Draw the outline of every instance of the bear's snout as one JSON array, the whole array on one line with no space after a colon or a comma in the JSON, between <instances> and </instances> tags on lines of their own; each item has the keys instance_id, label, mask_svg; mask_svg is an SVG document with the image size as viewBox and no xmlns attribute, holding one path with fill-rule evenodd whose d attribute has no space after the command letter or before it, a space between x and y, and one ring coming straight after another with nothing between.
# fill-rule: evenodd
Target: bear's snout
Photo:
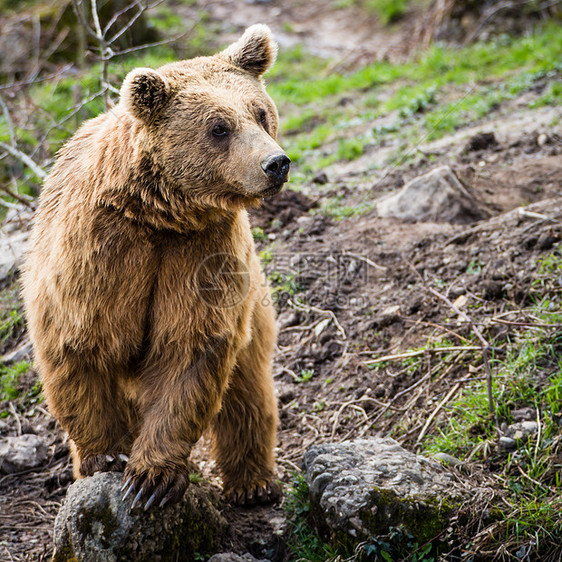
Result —
<instances>
[{"instance_id":1,"label":"bear's snout","mask_svg":"<svg viewBox=\"0 0 562 562\"><path fill-rule=\"evenodd\" d=\"M283 184L288 181L288 177L291 159L283 152L268 155L261 161L261 166L265 174L271 179L274 184L274 186L278 188L276 192L280 189ZM263 192L268 192L273 188L269 187Z\"/></svg>"}]
</instances>

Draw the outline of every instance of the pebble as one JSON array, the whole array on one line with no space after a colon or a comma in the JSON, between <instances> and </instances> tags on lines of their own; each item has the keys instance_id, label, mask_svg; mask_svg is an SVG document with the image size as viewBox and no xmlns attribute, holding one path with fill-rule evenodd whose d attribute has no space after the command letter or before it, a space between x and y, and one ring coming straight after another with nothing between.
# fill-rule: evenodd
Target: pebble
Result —
<instances>
[{"instance_id":1,"label":"pebble","mask_svg":"<svg viewBox=\"0 0 562 562\"><path fill-rule=\"evenodd\" d=\"M537 145L542 147L543 146L548 143L549 140L548 135L544 134L546 133L542 133L538 135L537 140Z\"/></svg>"},{"instance_id":2,"label":"pebble","mask_svg":"<svg viewBox=\"0 0 562 562\"><path fill-rule=\"evenodd\" d=\"M440 462L445 465L450 466L457 468L462 467L464 463L455 457L443 452L439 452L434 455L434 458Z\"/></svg>"},{"instance_id":3,"label":"pebble","mask_svg":"<svg viewBox=\"0 0 562 562\"><path fill-rule=\"evenodd\" d=\"M498 443L500 447L501 448L507 450L512 450L516 449L517 445L517 444L516 440L508 437L502 436L501 438L500 436Z\"/></svg>"}]
</instances>

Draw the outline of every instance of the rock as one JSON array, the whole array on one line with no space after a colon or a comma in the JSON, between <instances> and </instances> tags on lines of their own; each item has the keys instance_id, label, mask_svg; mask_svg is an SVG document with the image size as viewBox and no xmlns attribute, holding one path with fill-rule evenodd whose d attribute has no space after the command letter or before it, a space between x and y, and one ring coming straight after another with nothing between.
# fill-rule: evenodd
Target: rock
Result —
<instances>
[{"instance_id":1,"label":"rock","mask_svg":"<svg viewBox=\"0 0 562 562\"><path fill-rule=\"evenodd\" d=\"M0 440L0 473L8 474L40 466L46 462L48 451L46 444L39 436L31 434L25 434L15 437L5 437Z\"/></svg>"},{"instance_id":2,"label":"rock","mask_svg":"<svg viewBox=\"0 0 562 562\"><path fill-rule=\"evenodd\" d=\"M408 182L399 192L379 201L376 206L379 216L399 218L403 220L419 222L445 222L463 224L474 222L490 216L465 188L449 166L441 166Z\"/></svg>"},{"instance_id":3,"label":"rock","mask_svg":"<svg viewBox=\"0 0 562 562\"><path fill-rule=\"evenodd\" d=\"M129 513L132 498L122 502L122 475L118 473L96 473L93 477L85 478L75 482L68 490L65 500L56 518L54 533L55 551L52 562L64 562L77 559L83 562L117 562L128 560L139 562L193 561L216 550L227 524L216 508L219 496L211 489L190 485L183 501L178 504L145 512L141 508Z\"/></svg>"},{"instance_id":4,"label":"rock","mask_svg":"<svg viewBox=\"0 0 562 562\"><path fill-rule=\"evenodd\" d=\"M533 421L522 421L509 425L505 432L505 436L517 442L525 443L531 435L533 435L538 432L538 426L537 422Z\"/></svg>"},{"instance_id":5,"label":"rock","mask_svg":"<svg viewBox=\"0 0 562 562\"><path fill-rule=\"evenodd\" d=\"M361 540L372 536L388 534L390 527L396 528L401 526L419 541L424 542L438 535L448 524L449 518L467 493L457 485L453 476L436 461L408 452L392 439L375 437L339 443L311 446L304 455L305 477L309 487L312 520L320 534L326 537L345 542Z\"/></svg>"},{"instance_id":6,"label":"rock","mask_svg":"<svg viewBox=\"0 0 562 562\"><path fill-rule=\"evenodd\" d=\"M505 436L503 436L499 438L498 443L500 448L508 451L516 449L517 445L517 441L513 439Z\"/></svg>"},{"instance_id":7,"label":"rock","mask_svg":"<svg viewBox=\"0 0 562 562\"><path fill-rule=\"evenodd\" d=\"M5 279L19 267L24 253L29 235L29 226L32 215L31 211L27 209L18 210L10 209L0 228L0 281Z\"/></svg>"},{"instance_id":8,"label":"rock","mask_svg":"<svg viewBox=\"0 0 562 562\"><path fill-rule=\"evenodd\" d=\"M434 458L444 465L451 466L459 469L463 467L464 463L455 457L446 453L441 452L434 454L433 458Z\"/></svg>"},{"instance_id":9,"label":"rock","mask_svg":"<svg viewBox=\"0 0 562 562\"><path fill-rule=\"evenodd\" d=\"M511 412L511 416L515 422L524 421L530 421L535 420L537 416L536 409L532 407L524 407L519 409L513 410Z\"/></svg>"},{"instance_id":10,"label":"rock","mask_svg":"<svg viewBox=\"0 0 562 562\"><path fill-rule=\"evenodd\" d=\"M547 144L549 141L550 140L547 134L543 133L542 133L537 136L537 144L540 148L541 147Z\"/></svg>"}]
</instances>

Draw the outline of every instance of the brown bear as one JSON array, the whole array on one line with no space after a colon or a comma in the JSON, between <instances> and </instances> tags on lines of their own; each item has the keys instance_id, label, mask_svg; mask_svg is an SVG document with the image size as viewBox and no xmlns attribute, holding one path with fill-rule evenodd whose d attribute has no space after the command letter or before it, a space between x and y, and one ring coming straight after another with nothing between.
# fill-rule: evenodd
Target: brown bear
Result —
<instances>
[{"instance_id":1,"label":"brown bear","mask_svg":"<svg viewBox=\"0 0 562 562\"><path fill-rule=\"evenodd\" d=\"M210 430L227 500L241 505L273 500L281 492L274 478L274 448L278 418L270 365L276 338L274 313L254 245L246 211L265 197L277 193L288 179L289 159L276 142L279 115L260 78L274 62L277 48L267 25L250 26L239 40L217 55L167 64L157 70L137 67L125 78L117 107L85 123L60 151L42 191L22 276L25 306L38 369L49 408L71 437L75 477L80 478L98 471L124 470L125 492L148 507L178 501L188 485L189 453L206 429Z\"/></svg>"}]
</instances>

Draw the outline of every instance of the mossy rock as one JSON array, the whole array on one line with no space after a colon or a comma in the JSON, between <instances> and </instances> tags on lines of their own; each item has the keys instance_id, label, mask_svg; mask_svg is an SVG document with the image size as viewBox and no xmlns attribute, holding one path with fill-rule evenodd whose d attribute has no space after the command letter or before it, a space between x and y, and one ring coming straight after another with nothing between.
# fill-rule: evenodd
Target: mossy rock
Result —
<instances>
[{"instance_id":1,"label":"mossy rock","mask_svg":"<svg viewBox=\"0 0 562 562\"><path fill-rule=\"evenodd\" d=\"M53 562L117 562L134 560L138 562L165 562L169 561L190 562L197 560L204 554L211 554L217 550L228 525L217 509L219 500L217 491L209 486L191 486L180 504L144 512L140 509L129 512L131 498L123 503L121 489L122 481L120 473L97 473L92 477L77 481L69 489L64 503L56 519L54 536L55 548Z\"/></svg>"},{"instance_id":2,"label":"mossy rock","mask_svg":"<svg viewBox=\"0 0 562 562\"><path fill-rule=\"evenodd\" d=\"M423 544L439 536L448 525L460 506L470 495L470 483L460 484L458 479L436 461L407 451L391 438L371 438L339 443L313 446L306 452L304 462L306 480L309 487L311 519L319 534L326 540L336 545L352 546L364 540L388 534L390 530L400 528L419 543Z\"/></svg>"}]
</instances>

